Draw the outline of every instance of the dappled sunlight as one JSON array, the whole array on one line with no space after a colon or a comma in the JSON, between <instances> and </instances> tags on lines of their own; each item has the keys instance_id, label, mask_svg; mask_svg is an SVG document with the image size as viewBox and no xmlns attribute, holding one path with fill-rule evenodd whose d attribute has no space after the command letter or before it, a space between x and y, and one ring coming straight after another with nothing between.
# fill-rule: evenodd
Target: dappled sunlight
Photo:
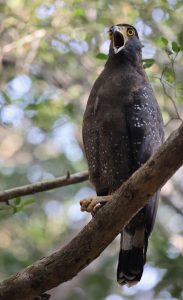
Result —
<instances>
[{"instance_id":1,"label":"dappled sunlight","mask_svg":"<svg viewBox=\"0 0 183 300\"><path fill-rule=\"evenodd\" d=\"M16 134L11 134L7 136L6 136L0 144L0 155L2 159L6 159L10 158L22 147L23 143L23 139L20 135Z\"/></svg>"},{"instance_id":2,"label":"dappled sunlight","mask_svg":"<svg viewBox=\"0 0 183 300\"><path fill-rule=\"evenodd\" d=\"M83 212L80 211L80 207L79 203L74 203L76 204L71 204L68 210L68 217L70 218L71 222L75 222L74 223L84 220L82 219L85 219L85 214L84 216ZM76 225L74 224L73 224L72 227Z\"/></svg>"},{"instance_id":3,"label":"dappled sunlight","mask_svg":"<svg viewBox=\"0 0 183 300\"><path fill-rule=\"evenodd\" d=\"M9 125L10 124L16 127L20 127L22 124L22 122L24 117L24 113L22 109L17 106L12 104L13 105L8 105L3 108L2 107L1 114L1 118L3 123Z\"/></svg>"},{"instance_id":4,"label":"dappled sunlight","mask_svg":"<svg viewBox=\"0 0 183 300\"><path fill-rule=\"evenodd\" d=\"M78 204L80 200L84 198L95 196L96 196L96 192L91 188L87 187L84 187L82 188L77 192L76 193L74 196L73 200L77 203L78 201Z\"/></svg>"},{"instance_id":5,"label":"dappled sunlight","mask_svg":"<svg viewBox=\"0 0 183 300\"><path fill-rule=\"evenodd\" d=\"M22 0L1 1L0 52L1 85L0 98L0 118L1 122L0 133L0 186L1 190L44 181L86 170L87 165L83 149L81 129L83 114L91 87L105 65L109 49L108 29L112 24L125 23L133 24L137 30L143 46L142 50L145 67L161 109L165 123L169 123L166 127L166 137L181 124L172 101L175 101L179 115L183 117L182 76L182 54L180 50L183 49L182 20L182 6L179 0L157 0L155 4L151 0L135 1L118 1L113 2L106 0L93 1L77 0L26 1ZM120 243L120 235L108 246L102 254L72 280L51 291L51 299L57 300L179 300L183 298L182 286L183 226L182 218L183 206L182 202L183 188L183 167L161 189L161 199L155 228L149 242L147 261L142 279L138 284L130 288L119 286L116 281L116 268ZM0 203L0 276L2 280L63 246L82 229L84 225L92 219L91 214L81 212L79 201L84 198L95 196L96 194L91 183L85 182L10 200L10 205ZM171 95L166 95L163 84ZM176 57L174 63L169 59Z\"/></svg>"},{"instance_id":6,"label":"dappled sunlight","mask_svg":"<svg viewBox=\"0 0 183 300\"><path fill-rule=\"evenodd\" d=\"M40 181L42 179L43 171L42 167L39 165L33 165L31 166L30 166L27 173L27 177L29 181L29 182L33 183L34 182Z\"/></svg>"},{"instance_id":7,"label":"dappled sunlight","mask_svg":"<svg viewBox=\"0 0 183 300\"><path fill-rule=\"evenodd\" d=\"M147 264L144 269L144 273L140 282L136 287L140 290L144 290L144 291L153 289L161 279L164 273L164 271L157 268L155 268Z\"/></svg>"},{"instance_id":8,"label":"dappled sunlight","mask_svg":"<svg viewBox=\"0 0 183 300\"><path fill-rule=\"evenodd\" d=\"M0 239L1 243L0 244L0 248L5 249L3 248L8 248L10 246L11 242L11 236L9 231L7 230L1 230L0 233Z\"/></svg>"},{"instance_id":9,"label":"dappled sunlight","mask_svg":"<svg viewBox=\"0 0 183 300\"><path fill-rule=\"evenodd\" d=\"M63 206L60 202L55 200L50 200L52 201L49 201L45 204L44 209L45 212L48 217L49 218L53 219L56 218L63 218L64 214L63 210Z\"/></svg>"},{"instance_id":10,"label":"dappled sunlight","mask_svg":"<svg viewBox=\"0 0 183 300\"><path fill-rule=\"evenodd\" d=\"M83 154L75 138L75 133L74 135L75 128L74 124L70 123L66 123L59 128L55 128L53 132L53 136L54 142L57 147L64 152L66 156L69 160L74 161L80 160L83 156Z\"/></svg>"},{"instance_id":11,"label":"dappled sunlight","mask_svg":"<svg viewBox=\"0 0 183 300\"><path fill-rule=\"evenodd\" d=\"M45 19L51 16L54 12L56 8L55 5L51 4L43 4L39 6L38 6L35 11L37 17L41 19Z\"/></svg>"},{"instance_id":12,"label":"dappled sunlight","mask_svg":"<svg viewBox=\"0 0 183 300\"><path fill-rule=\"evenodd\" d=\"M20 261L24 261L28 260L29 256L29 250L24 247L21 243L19 244L17 243L12 246L14 246L12 252L12 253L15 257L16 259Z\"/></svg>"},{"instance_id":13,"label":"dappled sunlight","mask_svg":"<svg viewBox=\"0 0 183 300\"><path fill-rule=\"evenodd\" d=\"M37 146L35 150L34 151L35 157L36 157L40 160L48 160L46 159L51 158L58 157L58 155L63 151L51 140L53 139L49 139L48 141L43 144Z\"/></svg>"},{"instance_id":14,"label":"dappled sunlight","mask_svg":"<svg viewBox=\"0 0 183 300\"><path fill-rule=\"evenodd\" d=\"M31 88L32 84L32 82L29 76L25 75L18 75L8 83L7 89L7 93L8 93L10 98L13 100L19 99L20 98L26 94L28 93Z\"/></svg>"},{"instance_id":15,"label":"dappled sunlight","mask_svg":"<svg viewBox=\"0 0 183 300\"><path fill-rule=\"evenodd\" d=\"M175 248L177 248L183 257L183 237L180 235L173 235L170 237L170 241Z\"/></svg>"},{"instance_id":16,"label":"dappled sunlight","mask_svg":"<svg viewBox=\"0 0 183 300\"><path fill-rule=\"evenodd\" d=\"M40 128L36 127L31 127L33 128L30 128L27 134L27 141L32 144L39 144L43 142L45 138L45 134L44 133Z\"/></svg>"},{"instance_id":17,"label":"dappled sunlight","mask_svg":"<svg viewBox=\"0 0 183 300\"><path fill-rule=\"evenodd\" d=\"M111 294L104 299L106 300L123 300L124 298L119 295L115 294Z\"/></svg>"}]
</instances>

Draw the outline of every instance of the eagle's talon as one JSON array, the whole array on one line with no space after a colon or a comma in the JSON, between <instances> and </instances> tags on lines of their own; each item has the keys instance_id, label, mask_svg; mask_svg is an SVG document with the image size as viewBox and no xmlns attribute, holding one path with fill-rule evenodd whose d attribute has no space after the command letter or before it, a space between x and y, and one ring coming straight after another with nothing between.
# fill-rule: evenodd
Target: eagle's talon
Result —
<instances>
[{"instance_id":1,"label":"eagle's talon","mask_svg":"<svg viewBox=\"0 0 183 300\"><path fill-rule=\"evenodd\" d=\"M91 211L88 211L88 208L93 199L91 198L87 199L84 199L80 201L81 211L85 211L89 212Z\"/></svg>"},{"instance_id":2,"label":"eagle's talon","mask_svg":"<svg viewBox=\"0 0 183 300\"><path fill-rule=\"evenodd\" d=\"M95 215L100 209L103 205L98 203L98 205L97 203L93 209L93 214Z\"/></svg>"},{"instance_id":3,"label":"eagle's talon","mask_svg":"<svg viewBox=\"0 0 183 300\"><path fill-rule=\"evenodd\" d=\"M108 196L106 196L102 198L102 197L89 198L81 200L80 203L81 207L81 211L85 211L91 213L93 212L95 214L101 207L102 206L107 202L110 200L110 195L108 199Z\"/></svg>"},{"instance_id":4,"label":"eagle's talon","mask_svg":"<svg viewBox=\"0 0 183 300\"><path fill-rule=\"evenodd\" d=\"M91 201L88 206L87 209L88 212L94 212L94 210L96 206L99 202L97 201L100 201L96 198L92 199L91 200Z\"/></svg>"},{"instance_id":5,"label":"eagle's talon","mask_svg":"<svg viewBox=\"0 0 183 300\"><path fill-rule=\"evenodd\" d=\"M84 199L80 201L81 209L81 211L94 212L95 212L95 207L99 205L99 199L97 198L90 198L88 199Z\"/></svg>"}]
</instances>

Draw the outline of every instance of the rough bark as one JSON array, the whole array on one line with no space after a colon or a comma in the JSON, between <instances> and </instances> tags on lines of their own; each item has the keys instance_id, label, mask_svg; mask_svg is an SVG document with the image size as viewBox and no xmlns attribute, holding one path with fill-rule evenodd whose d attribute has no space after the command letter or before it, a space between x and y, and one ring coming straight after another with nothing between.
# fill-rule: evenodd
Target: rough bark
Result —
<instances>
[{"instance_id":1,"label":"rough bark","mask_svg":"<svg viewBox=\"0 0 183 300\"><path fill-rule=\"evenodd\" d=\"M71 175L69 173L65 176L57 178L53 180L43 182L39 182L32 184L25 185L23 186L10 189L3 191L0 192L0 202L5 202L9 200L14 198L28 195L53 189L77 183L84 181L88 179L88 173L89 172L85 171L80 173L76 173Z\"/></svg>"},{"instance_id":2,"label":"rough bark","mask_svg":"<svg viewBox=\"0 0 183 300\"><path fill-rule=\"evenodd\" d=\"M143 166L132 175L118 190L111 198L112 201L107 203L104 207L100 209L96 215L71 242L60 250L47 257L44 258L4 281L0 285L0 300L30 300L36 296L62 283L71 279L75 276L99 255L115 237L140 208L142 208L147 201L149 197L153 195L174 173L183 163L183 123L177 131L173 133L165 143L153 157Z\"/></svg>"}]
</instances>

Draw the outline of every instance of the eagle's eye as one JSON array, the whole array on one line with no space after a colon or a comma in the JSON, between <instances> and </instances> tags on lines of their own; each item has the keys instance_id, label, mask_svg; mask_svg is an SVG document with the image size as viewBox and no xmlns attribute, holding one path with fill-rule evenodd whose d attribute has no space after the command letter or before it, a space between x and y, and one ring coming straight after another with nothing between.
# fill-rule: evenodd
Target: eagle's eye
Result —
<instances>
[{"instance_id":1,"label":"eagle's eye","mask_svg":"<svg viewBox=\"0 0 183 300\"><path fill-rule=\"evenodd\" d=\"M127 35L129 36L133 36L135 33L133 29L129 28L127 30Z\"/></svg>"}]
</instances>

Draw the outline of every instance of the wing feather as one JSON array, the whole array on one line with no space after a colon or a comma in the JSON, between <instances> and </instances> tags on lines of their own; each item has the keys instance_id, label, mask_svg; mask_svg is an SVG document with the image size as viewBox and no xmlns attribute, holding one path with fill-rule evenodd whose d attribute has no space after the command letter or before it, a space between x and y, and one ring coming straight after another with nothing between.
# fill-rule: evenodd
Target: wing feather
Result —
<instances>
[{"instance_id":1,"label":"wing feather","mask_svg":"<svg viewBox=\"0 0 183 300\"><path fill-rule=\"evenodd\" d=\"M164 136L163 121L161 115L159 106L155 98L151 87L147 85L137 91L133 95L133 99L132 103L128 106L127 111L127 121L130 138L131 148L132 152L133 166L133 172L137 169L149 159L152 154L156 152L164 140ZM146 227L148 235L149 236L152 230L156 215L159 195L158 191L149 201L144 210Z\"/></svg>"}]
</instances>

